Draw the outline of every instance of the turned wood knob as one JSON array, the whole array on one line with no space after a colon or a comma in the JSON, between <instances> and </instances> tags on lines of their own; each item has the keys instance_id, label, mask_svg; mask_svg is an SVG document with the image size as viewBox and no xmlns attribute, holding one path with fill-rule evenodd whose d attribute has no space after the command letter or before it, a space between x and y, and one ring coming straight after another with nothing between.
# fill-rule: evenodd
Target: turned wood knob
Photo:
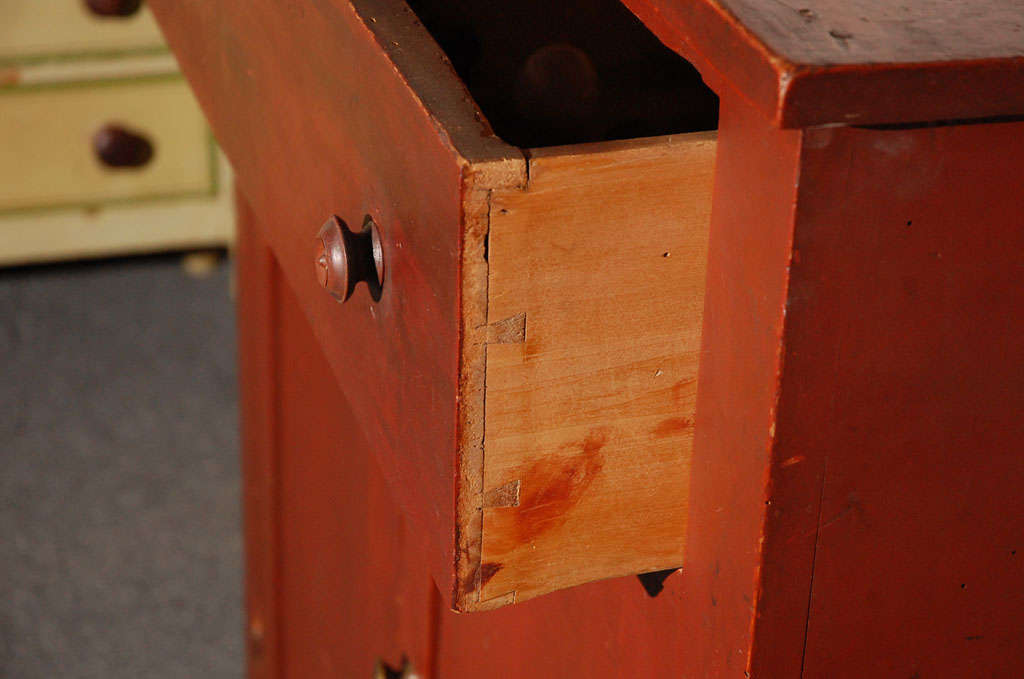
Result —
<instances>
[{"instance_id":1,"label":"turned wood knob","mask_svg":"<svg viewBox=\"0 0 1024 679\"><path fill-rule=\"evenodd\" d=\"M319 283L339 301L346 301L352 294L356 285L362 280L366 283L374 300L379 300L384 278L383 252L379 232L372 218L366 217L361 231L357 233L350 230L344 221L335 215L329 218L319 230L315 258L316 271Z\"/></svg>"},{"instance_id":2,"label":"turned wood knob","mask_svg":"<svg viewBox=\"0 0 1024 679\"><path fill-rule=\"evenodd\" d=\"M101 16L129 16L137 12L142 4L142 0L85 0L86 5L92 13Z\"/></svg>"},{"instance_id":3,"label":"turned wood knob","mask_svg":"<svg viewBox=\"0 0 1024 679\"><path fill-rule=\"evenodd\" d=\"M93 136L93 149L99 161L104 165L111 168L137 168L146 165L152 158L154 154L154 147L147 137L140 133L115 124L108 124L99 129Z\"/></svg>"}]
</instances>

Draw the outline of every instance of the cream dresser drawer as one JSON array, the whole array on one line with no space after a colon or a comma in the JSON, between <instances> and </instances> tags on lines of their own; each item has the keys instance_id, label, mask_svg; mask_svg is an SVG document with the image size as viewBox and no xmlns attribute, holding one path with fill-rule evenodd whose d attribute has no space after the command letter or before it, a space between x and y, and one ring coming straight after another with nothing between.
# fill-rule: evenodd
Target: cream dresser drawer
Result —
<instances>
[{"instance_id":1,"label":"cream dresser drawer","mask_svg":"<svg viewBox=\"0 0 1024 679\"><path fill-rule=\"evenodd\" d=\"M128 16L100 16L91 11L83 0L0 0L0 62L31 60L55 56L81 55L97 53L107 54L165 49L159 29L150 12L144 5Z\"/></svg>"},{"instance_id":2,"label":"cream dresser drawer","mask_svg":"<svg viewBox=\"0 0 1024 679\"><path fill-rule=\"evenodd\" d=\"M28 209L75 206L92 206L115 201L178 197L212 192L214 188L214 156L210 137L202 115L183 80L175 75L146 79L113 81L95 84L74 83L0 90L0 197L0 214ZM126 149L116 149L119 139L111 139L110 130L124 131L138 138L119 141Z\"/></svg>"}]
</instances>

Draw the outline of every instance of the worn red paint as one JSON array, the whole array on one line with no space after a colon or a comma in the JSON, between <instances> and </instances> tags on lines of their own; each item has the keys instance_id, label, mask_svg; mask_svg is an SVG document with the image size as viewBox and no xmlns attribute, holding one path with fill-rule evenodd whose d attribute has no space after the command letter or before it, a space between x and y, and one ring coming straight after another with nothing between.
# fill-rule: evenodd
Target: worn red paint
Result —
<instances>
[{"instance_id":1,"label":"worn red paint","mask_svg":"<svg viewBox=\"0 0 1024 679\"><path fill-rule=\"evenodd\" d=\"M249 678L368 676L376 658L398 667L404 654L418 667L429 667L433 644L427 606L437 607L433 584L423 567L429 536L411 527L397 506L362 434L360 421L344 398L294 294L263 237L258 218L245 200L239 202L238 255L244 451L247 622ZM287 454L289 450L302 450L301 456ZM374 601L362 606L366 596Z\"/></svg>"},{"instance_id":2,"label":"worn red paint","mask_svg":"<svg viewBox=\"0 0 1024 679\"><path fill-rule=\"evenodd\" d=\"M459 374L459 262L464 180L461 156L438 136L436 121L411 91L349 2L298 3L241 0L189 3L156 0L150 4L223 149L236 169L236 184L250 202L262 233L306 318L311 319L319 345L369 444L366 453L376 457L398 507L434 542L425 558L442 591L453 591L458 554L453 539L456 502L455 492ZM309 244L330 213L355 223L370 213L388 241L389 287L371 313L365 288L356 291L350 304L341 306L316 283ZM381 149L401 150L400 164ZM356 102L372 94L372 108ZM298 201L293 186L302 186Z\"/></svg>"},{"instance_id":3,"label":"worn red paint","mask_svg":"<svg viewBox=\"0 0 1024 679\"><path fill-rule=\"evenodd\" d=\"M520 505L513 514L512 527L518 543L530 542L543 533L563 523L569 510L579 502L605 463L601 451L608 441L608 431L601 429L590 431L585 439L566 447L579 448L579 452L567 458L541 459L534 462L522 476L520 495Z\"/></svg>"},{"instance_id":4,"label":"worn red paint","mask_svg":"<svg viewBox=\"0 0 1024 679\"><path fill-rule=\"evenodd\" d=\"M991 58L951 59L941 46L935 51L924 48L902 63L883 56L887 49L864 50L865 58L846 63L834 63L826 57L809 55L795 27L806 19L796 11L790 13L794 24L787 24L761 3L683 2L676 0L625 0L625 4L667 45L693 62L710 86L721 96L730 87L759 109L765 119L785 128L797 128L856 120L858 124L890 123L961 119L1017 115L1024 104L1024 89L1018 85L1023 76L1017 52L992 50ZM906 41L934 47L955 39L937 27L953 27L957 32L970 29L959 20L936 20L927 40ZM835 3L828 13L834 16L843 3ZM766 26L773 26L776 36L770 37ZM910 46L897 40L901 51ZM757 22L758 14L769 18Z\"/></svg>"},{"instance_id":5,"label":"worn red paint","mask_svg":"<svg viewBox=\"0 0 1024 679\"><path fill-rule=\"evenodd\" d=\"M669 418L662 421L652 430L652 434L657 438L664 438L678 434L691 428L693 424L690 419L681 417Z\"/></svg>"}]
</instances>

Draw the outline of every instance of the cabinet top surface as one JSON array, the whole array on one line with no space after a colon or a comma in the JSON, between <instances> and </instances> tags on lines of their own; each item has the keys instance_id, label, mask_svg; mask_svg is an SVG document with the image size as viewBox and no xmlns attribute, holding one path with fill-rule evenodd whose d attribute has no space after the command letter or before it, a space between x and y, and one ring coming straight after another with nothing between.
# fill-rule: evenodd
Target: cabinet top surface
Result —
<instances>
[{"instance_id":1,"label":"cabinet top surface","mask_svg":"<svg viewBox=\"0 0 1024 679\"><path fill-rule=\"evenodd\" d=\"M720 0L719 4L775 54L794 64L813 66L868 64L902 64L1024 57L1024 0L906 0L898 3L887 0Z\"/></svg>"},{"instance_id":2,"label":"cabinet top surface","mask_svg":"<svg viewBox=\"0 0 1024 679\"><path fill-rule=\"evenodd\" d=\"M741 92L784 128L833 123L873 124L922 122L1024 115L1024 0L732 0L623 0L665 43L694 62L714 89L731 88Z\"/></svg>"}]
</instances>

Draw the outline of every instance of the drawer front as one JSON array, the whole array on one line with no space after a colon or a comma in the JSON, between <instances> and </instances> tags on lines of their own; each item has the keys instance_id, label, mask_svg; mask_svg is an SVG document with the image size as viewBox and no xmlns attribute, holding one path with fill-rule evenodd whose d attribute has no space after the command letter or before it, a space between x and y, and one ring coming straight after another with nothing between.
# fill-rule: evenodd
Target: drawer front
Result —
<instances>
[{"instance_id":1,"label":"drawer front","mask_svg":"<svg viewBox=\"0 0 1024 679\"><path fill-rule=\"evenodd\" d=\"M214 161L212 143L202 115L183 78L173 77L134 81L121 81L92 86L80 84L61 86L0 90L0 148L5 149L0 159L0 212L49 207L102 204L107 202L201 194L214 190ZM152 150L144 165L112 167L99 159L97 134L105 127L111 125L144 138Z\"/></svg>"},{"instance_id":2,"label":"drawer front","mask_svg":"<svg viewBox=\"0 0 1024 679\"><path fill-rule=\"evenodd\" d=\"M231 169L226 159L217 153L217 186L214 194L167 200L121 202L99 208L92 206L42 210L16 211L0 214L0 266L18 265L152 252L229 246L234 240L234 212Z\"/></svg>"},{"instance_id":3,"label":"drawer front","mask_svg":"<svg viewBox=\"0 0 1024 679\"><path fill-rule=\"evenodd\" d=\"M431 568L450 604L462 610L493 608L585 581L682 566L715 134L711 133L522 151L496 138L444 56L407 5L393 0L312 3L299 10L272 2L179 3L157 0L152 4L237 173L239 187L260 218L259 222L379 460L398 503L433 543ZM372 278L384 272L379 296L361 283L341 306L320 286L353 271ZM565 52L556 46L527 69L528 87L547 87ZM327 237L316 255L317 230L334 213L355 233L369 221L364 244L356 235ZM354 258L345 270L330 265L344 259L338 242L348 243ZM570 62L585 61L570 49Z\"/></svg>"},{"instance_id":4,"label":"drawer front","mask_svg":"<svg viewBox=\"0 0 1024 679\"><path fill-rule=\"evenodd\" d=\"M400 506L415 528L430 540L429 567L446 599L454 589L456 476L460 377L460 319L464 220L476 220L474 267L482 262L486 190L473 214L466 214L462 200L480 174L457 145L470 138L474 155L522 168L522 154L483 133L471 103L452 72L443 69L443 55L409 16L396 36L412 63L402 71L406 79L443 86L426 89L427 101L398 73L387 52L354 8L345 2L285 3L236 0L188 3L150 2L235 171L236 185L259 218L259 225L308 319ZM356 231L368 213L380 227L387 267L382 297L374 303L362 283L347 303L339 305L317 282L314 253L317 231L331 214L339 215ZM373 14L381 27L394 19L393 11ZM366 451L338 450L339 455L361 455ZM447 119L440 127L434 115Z\"/></svg>"},{"instance_id":5,"label":"drawer front","mask_svg":"<svg viewBox=\"0 0 1024 679\"><path fill-rule=\"evenodd\" d=\"M0 63L66 55L78 55L164 49L162 36L150 11L144 6L130 16L102 17L90 11L83 0L0 0Z\"/></svg>"}]
</instances>

